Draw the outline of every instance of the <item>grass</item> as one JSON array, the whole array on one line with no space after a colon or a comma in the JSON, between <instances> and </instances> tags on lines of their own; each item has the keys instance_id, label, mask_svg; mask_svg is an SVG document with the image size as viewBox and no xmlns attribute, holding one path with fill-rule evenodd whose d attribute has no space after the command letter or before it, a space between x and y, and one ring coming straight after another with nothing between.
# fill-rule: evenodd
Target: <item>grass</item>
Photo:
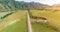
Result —
<instances>
[{"instance_id":1,"label":"grass","mask_svg":"<svg viewBox=\"0 0 60 32\"><path fill-rule=\"evenodd\" d=\"M15 12L12 12L7 14L0 18L3 19L6 17L7 17L13 13Z\"/></svg>"},{"instance_id":2,"label":"grass","mask_svg":"<svg viewBox=\"0 0 60 32\"><path fill-rule=\"evenodd\" d=\"M1 12L0 14L0 18L3 17L8 14L13 13L11 12Z\"/></svg>"},{"instance_id":3,"label":"grass","mask_svg":"<svg viewBox=\"0 0 60 32\"><path fill-rule=\"evenodd\" d=\"M7 17L13 13L14 12L0 12L0 24L2 22L5 17Z\"/></svg>"},{"instance_id":4,"label":"grass","mask_svg":"<svg viewBox=\"0 0 60 32\"><path fill-rule=\"evenodd\" d=\"M52 12L54 11L48 11L36 10L31 10L32 15L35 16L39 17L43 17L47 18L47 19L49 23L49 25L50 25L56 28L60 31L60 11ZM36 31L38 31L40 26L42 25L37 24L39 25L35 24L32 26L35 27L34 30L36 27ZM42 28L44 28L43 26ZM39 26L39 27L38 28L38 26ZM46 27L46 29L47 29L47 28Z\"/></svg>"},{"instance_id":5,"label":"grass","mask_svg":"<svg viewBox=\"0 0 60 32\"><path fill-rule=\"evenodd\" d=\"M26 11L16 11L16 12L9 16L5 18L2 22L3 24L4 22L3 26L5 27L2 27L4 29L0 30L0 32L28 32L27 24L27 20ZM17 20L15 23L9 25L7 25L13 21L14 22L14 20ZM5 23L5 22L6 22L7 23ZM0 23L0 25L1 25L1 24ZM7 26L5 26L5 25L6 25Z\"/></svg>"},{"instance_id":6,"label":"grass","mask_svg":"<svg viewBox=\"0 0 60 32\"><path fill-rule=\"evenodd\" d=\"M32 23L33 31L34 32L58 32L54 30L47 26L46 24L42 23Z\"/></svg>"}]
</instances>

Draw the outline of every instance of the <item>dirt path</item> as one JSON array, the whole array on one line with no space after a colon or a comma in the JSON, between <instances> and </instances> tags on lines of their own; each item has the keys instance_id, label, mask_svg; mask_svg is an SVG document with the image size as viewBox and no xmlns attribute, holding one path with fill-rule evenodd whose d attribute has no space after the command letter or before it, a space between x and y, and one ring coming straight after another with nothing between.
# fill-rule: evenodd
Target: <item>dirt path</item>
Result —
<instances>
[{"instance_id":1,"label":"dirt path","mask_svg":"<svg viewBox=\"0 0 60 32\"><path fill-rule=\"evenodd\" d=\"M27 11L28 23L28 32L33 32L32 29L32 25L31 25L29 13Z\"/></svg>"}]
</instances>

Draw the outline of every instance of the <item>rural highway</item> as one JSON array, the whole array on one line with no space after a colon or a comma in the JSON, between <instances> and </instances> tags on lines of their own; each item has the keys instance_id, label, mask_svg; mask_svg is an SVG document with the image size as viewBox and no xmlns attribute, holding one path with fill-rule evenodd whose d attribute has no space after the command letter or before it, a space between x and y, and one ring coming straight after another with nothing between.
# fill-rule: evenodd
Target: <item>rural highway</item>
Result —
<instances>
[{"instance_id":1,"label":"rural highway","mask_svg":"<svg viewBox=\"0 0 60 32\"><path fill-rule=\"evenodd\" d=\"M29 14L27 11L28 23L28 32L33 32L32 29L32 27Z\"/></svg>"}]
</instances>

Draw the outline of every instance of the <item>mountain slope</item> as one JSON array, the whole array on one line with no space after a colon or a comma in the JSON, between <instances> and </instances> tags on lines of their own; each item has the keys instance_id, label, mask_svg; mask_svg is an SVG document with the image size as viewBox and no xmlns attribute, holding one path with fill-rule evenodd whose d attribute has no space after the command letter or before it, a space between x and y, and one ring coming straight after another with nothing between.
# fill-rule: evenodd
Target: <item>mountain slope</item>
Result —
<instances>
[{"instance_id":1,"label":"mountain slope","mask_svg":"<svg viewBox=\"0 0 60 32\"><path fill-rule=\"evenodd\" d=\"M22 8L22 10L27 8L32 9L42 9L50 6L48 6L48 5L35 2L27 2L21 1L9 0L2 0L4 1L0 0L0 11L8 11L17 10L21 10Z\"/></svg>"}]
</instances>

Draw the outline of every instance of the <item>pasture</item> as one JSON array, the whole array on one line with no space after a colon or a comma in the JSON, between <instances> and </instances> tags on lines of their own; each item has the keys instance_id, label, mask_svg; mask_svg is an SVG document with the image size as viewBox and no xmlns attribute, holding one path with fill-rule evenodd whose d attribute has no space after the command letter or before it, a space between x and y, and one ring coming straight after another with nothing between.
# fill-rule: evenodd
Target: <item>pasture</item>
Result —
<instances>
[{"instance_id":1,"label":"pasture","mask_svg":"<svg viewBox=\"0 0 60 32\"><path fill-rule=\"evenodd\" d=\"M60 11L56 11L56 12L51 11L39 10L32 10L30 11L32 15L32 16L43 17L45 17L48 21L48 25L53 26L51 27L55 27L54 28L49 30L50 29L45 27L47 26L42 25L37 23L36 25L36 23L34 24L33 22L32 26L34 31L38 32L42 31L41 32L45 31L48 32L55 32L54 29L55 28L57 30L60 32ZM32 22L34 21L32 20L31 20ZM46 30L47 28L48 30ZM42 27L41 28L41 26L42 26Z\"/></svg>"},{"instance_id":2,"label":"pasture","mask_svg":"<svg viewBox=\"0 0 60 32\"><path fill-rule=\"evenodd\" d=\"M17 11L7 17L3 19L3 20L0 24L0 32L28 32L27 23L27 18L26 11Z\"/></svg>"}]
</instances>

